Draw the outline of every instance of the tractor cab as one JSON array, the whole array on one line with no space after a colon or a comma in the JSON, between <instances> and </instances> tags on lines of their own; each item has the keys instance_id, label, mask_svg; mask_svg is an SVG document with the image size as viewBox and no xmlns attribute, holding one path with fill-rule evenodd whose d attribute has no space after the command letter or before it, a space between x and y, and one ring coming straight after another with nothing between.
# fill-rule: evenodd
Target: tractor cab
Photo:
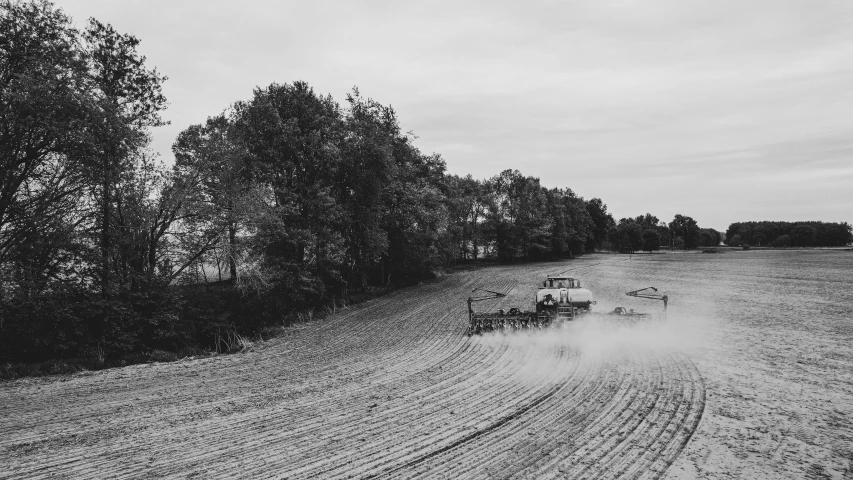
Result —
<instances>
[{"instance_id":1,"label":"tractor cab","mask_svg":"<svg viewBox=\"0 0 853 480\"><path fill-rule=\"evenodd\" d=\"M551 277L549 276L543 283L542 287L538 287L541 289L545 288L552 289L561 289L565 288L568 289L581 288L581 284L579 280L569 277Z\"/></svg>"}]
</instances>

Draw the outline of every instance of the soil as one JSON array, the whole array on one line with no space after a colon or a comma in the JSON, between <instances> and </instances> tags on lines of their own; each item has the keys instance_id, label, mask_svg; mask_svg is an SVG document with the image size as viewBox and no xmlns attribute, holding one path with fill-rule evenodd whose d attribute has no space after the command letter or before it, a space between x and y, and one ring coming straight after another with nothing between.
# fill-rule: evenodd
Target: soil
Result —
<instances>
[{"instance_id":1,"label":"soil","mask_svg":"<svg viewBox=\"0 0 853 480\"><path fill-rule=\"evenodd\" d=\"M845 251L745 251L722 255L592 256L568 262L501 267L455 273L436 282L398 291L316 322L299 326L247 353L46 378L23 379L0 384L0 478L166 477L389 478L853 478L853 255ZM536 286L545 275L567 269L595 293L600 313L621 306L661 314L661 303L624 296L625 291L653 285L670 296L666 318L631 324L591 318L557 329L542 332L466 337L466 299L475 286L509 293L506 298L477 304L478 309L529 308Z\"/></svg>"}]
</instances>

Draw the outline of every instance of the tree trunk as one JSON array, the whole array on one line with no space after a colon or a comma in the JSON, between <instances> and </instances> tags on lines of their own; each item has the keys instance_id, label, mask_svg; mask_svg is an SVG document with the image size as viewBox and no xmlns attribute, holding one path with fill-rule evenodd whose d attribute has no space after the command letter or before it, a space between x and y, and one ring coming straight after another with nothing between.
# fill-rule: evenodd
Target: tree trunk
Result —
<instances>
[{"instance_id":1,"label":"tree trunk","mask_svg":"<svg viewBox=\"0 0 853 480\"><path fill-rule=\"evenodd\" d=\"M474 263L476 263L478 259L478 247L479 249L478 240L478 235L476 229L474 229L472 233L473 251L473 259ZM475 221L475 226L476 224L476 219Z\"/></svg>"},{"instance_id":2,"label":"tree trunk","mask_svg":"<svg viewBox=\"0 0 853 480\"><path fill-rule=\"evenodd\" d=\"M154 232L152 232L149 245L147 262L148 264L148 270L147 274L149 282L153 280L156 275L157 243L157 239L154 234Z\"/></svg>"},{"instance_id":3,"label":"tree trunk","mask_svg":"<svg viewBox=\"0 0 853 480\"><path fill-rule=\"evenodd\" d=\"M221 284L222 280L222 266L221 257L218 253L216 256L216 261L218 273L218 280Z\"/></svg>"},{"instance_id":4,"label":"tree trunk","mask_svg":"<svg viewBox=\"0 0 853 480\"><path fill-rule=\"evenodd\" d=\"M236 261L235 257L236 253L236 225L232 223L229 226L229 267L230 279L231 283L236 282L237 274Z\"/></svg>"},{"instance_id":5,"label":"tree trunk","mask_svg":"<svg viewBox=\"0 0 853 480\"><path fill-rule=\"evenodd\" d=\"M111 283L109 261L109 254L111 246L110 225L110 216L111 212L110 208L112 199L111 193L111 183L110 154L105 154L103 161L103 168L104 168L102 185L103 195L101 209L101 291L102 298L105 302L105 310L102 317L93 319L95 337L98 338L99 346L103 342L108 323L110 323L111 305L108 301L110 297Z\"/></svg>"},{"instance_id":6,"label":"tree trunk","mask_svg":"<svg viewBox=\"0 0 853 480\"><path fill-rule=\"evenodd\" d=\"M102 197L101 228L101 264L102 274L101 293L104 299L109 298L110 286L109 251L111 246L110 225L111 188L110 155L105 155L103 161L104 174L102 186L103 199Z\"/></svg>"}]
</instances>

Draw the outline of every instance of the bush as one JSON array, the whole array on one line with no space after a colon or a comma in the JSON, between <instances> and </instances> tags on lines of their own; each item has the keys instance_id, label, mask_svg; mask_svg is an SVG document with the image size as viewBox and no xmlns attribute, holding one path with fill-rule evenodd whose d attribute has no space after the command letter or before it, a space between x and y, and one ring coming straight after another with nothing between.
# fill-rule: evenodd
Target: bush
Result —
<instances>
[{"instance_id":1,"label":"bush","mask_svg":"<svg viewBox=\"0 0 853 480\"><path fill-rule=\"evenodd\" d=\"M57 291L52 295L32 295L28 297L8 299L0 304L0 316L3 320L0 324L0 361L37 361L54 357L88 356L95 348L91 333L96 326L97 319L90 314L87 307L95 300L81 292L67 291Z\"/></svg>"},{"instance_id":2,"label":"bush","mask_svg":"<svg viewBox=\"0 0 853 480\"><path fill-rule=\"evenodd\" d=\"M164 286L150 288L144 293L123 294L107 300L95 293L83 291L58 284L52 291L27 296L21 295L7 299L0 304L0 361L40 362L51 359L90 358L102 363L130 354L145 353L155 349L174 351L195 345L195 328L180 315L181 301L172 288Z\"/></svg>"}]
</instances>

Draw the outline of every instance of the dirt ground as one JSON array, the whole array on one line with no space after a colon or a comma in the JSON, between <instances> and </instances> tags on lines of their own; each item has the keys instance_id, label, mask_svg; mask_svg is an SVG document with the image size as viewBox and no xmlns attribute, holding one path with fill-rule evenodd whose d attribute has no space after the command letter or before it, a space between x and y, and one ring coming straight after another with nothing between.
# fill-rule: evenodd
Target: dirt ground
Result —
<instances>
[{"instance_id":1,"label":"dirt ground","mask_svg":"<svg viewBox=\"0 0 853 480\"><path fill-rule=\"evenodd\" d=\"M160 478L375 478L853 478L853 253L841 251L748 252L619 256L596 255L573 261L460 272L433 283L406 289L296 329L247 353L163 364L140 365L67 377L28 379L0 384L0 478ZM628 326L589 320L544 333L466 337L466 299L476 286L510 293L505 299L478 304L483 309L530 307L536 284L549 273L585 266L571 273L595 293L600 312L619 305L657 312L661 305L624 296L625 291L654 284L671 297L667 321Z\"/></svg>"}]
</instances>

